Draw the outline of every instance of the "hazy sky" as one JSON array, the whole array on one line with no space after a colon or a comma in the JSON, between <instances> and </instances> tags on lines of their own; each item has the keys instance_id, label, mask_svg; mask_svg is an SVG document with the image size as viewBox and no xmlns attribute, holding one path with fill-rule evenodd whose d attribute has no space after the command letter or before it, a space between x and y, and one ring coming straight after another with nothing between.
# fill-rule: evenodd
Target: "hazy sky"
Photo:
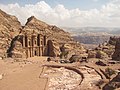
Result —
<instances>
[{"instance_id":1,"label":"hazy sky","mask_svg":"<svg viewBox=\"0 0 120 90\"><path fill-rule=\"evenodd\" d=\"M0 0L0 9L10 14L17 16L18 18L21 22L23 25L26 21L26 19L32 15L33 15L39 19L44 21L50 24L54 24L59 26L74 27L89 26L93 26L98 27L96 26L103 27L119 27L120 23L120 0Z\"/></svg>"},{"instance_id":2,"label":"hazy sky","mask_svg":"<svg viewBox=\"0 0 120 90\"><path fill-rule=\"evenodd\" d=\"M65 6L66 8L70 9L79 8L83 10L88 10L94 8L101 8L101 6L109 2L111 0L45 0L44 1L48 4L52 7L54 7L59 4L61 4ZM1 0L0 3L4 4L17 3L20 5L24 6L26 4L37 4L35 3L39 2L44 0L4 0Z\"/></svg>"}]
</instances>

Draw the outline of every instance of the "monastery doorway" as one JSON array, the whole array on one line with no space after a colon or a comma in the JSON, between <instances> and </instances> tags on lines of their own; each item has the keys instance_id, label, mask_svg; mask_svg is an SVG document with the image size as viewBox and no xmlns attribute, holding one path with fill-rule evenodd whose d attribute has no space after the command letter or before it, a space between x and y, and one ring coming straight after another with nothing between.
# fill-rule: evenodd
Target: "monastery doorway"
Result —
<instances>
[{"instance_id":1,"label":"monastery doorway","mask_svg":"<svg viewBox=\"0 0 120 90\"><path fill-rule=\"evenodd\" d=\"M35 49L35 56L37 56L37 51Z\"/></svg>"}]
</instances>

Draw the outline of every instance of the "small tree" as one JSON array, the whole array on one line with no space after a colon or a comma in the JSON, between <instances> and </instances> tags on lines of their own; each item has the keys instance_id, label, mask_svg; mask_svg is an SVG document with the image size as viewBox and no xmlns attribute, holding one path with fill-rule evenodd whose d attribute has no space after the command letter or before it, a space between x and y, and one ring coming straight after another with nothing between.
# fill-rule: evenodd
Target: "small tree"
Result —
<instances>
[{"instance_id":1,"label":"small tree","mask_svg":"<svg viewBox=\"0 0 120 90\"><path fill-rule=\"evenodd\" d=\"M106 68L105 70L106 74L109 78L109 82L110 80L112 75L116 73L115 72L114 70L110 68Z\"/></svg>"},{"instance_id":2,"label":"small tree","mask_svg":"<svg viewBox=\"0 0 120 90\"><path fill-rule=\"evenodd\" d=\"M79 61L81 57L77 55L72 55L72 56L69 60L71 63Z\"/></svg>"}]
</instances>

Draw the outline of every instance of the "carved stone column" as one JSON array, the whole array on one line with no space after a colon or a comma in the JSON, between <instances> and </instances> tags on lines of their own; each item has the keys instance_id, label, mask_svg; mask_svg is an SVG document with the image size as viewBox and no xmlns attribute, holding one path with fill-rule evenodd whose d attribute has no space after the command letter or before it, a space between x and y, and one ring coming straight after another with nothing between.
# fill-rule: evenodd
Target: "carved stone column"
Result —
<instances>
[{"instance_id":1,"label":"carved stone column","mask_svg":"<svg viewBox=\"0 0 120 90\"><path fill-rule=\"evenodd\" d=\"M23 44L23 47L25 47L25 37L24 35L22 40Z\"/></svg>"}]
</instances>

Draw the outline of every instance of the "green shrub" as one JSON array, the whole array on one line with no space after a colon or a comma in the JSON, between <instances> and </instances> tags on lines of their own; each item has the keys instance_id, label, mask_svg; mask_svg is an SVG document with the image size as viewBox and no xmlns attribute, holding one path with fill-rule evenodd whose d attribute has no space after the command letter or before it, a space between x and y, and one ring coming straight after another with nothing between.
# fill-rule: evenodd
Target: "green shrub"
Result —
<instances>
[{"instance_id":1,"label":"green shrub","mask_svg":"<svg viewBox=\"0 0 120 90\"><path fill-rule=\"evenodd\" d=\"M80 56L76 55L72 55L72 56L69 60L71 63L76 62L80 60Z\"/></svg>"},{"instance_id":2,"label":"green shrub","mask_svg":"<svg viewBox=\"0 0 120 90\"><path fill-rule=\"evenodd\" d=\"M65 52L61 52L60 56L61 60L63 58L67 58L69 53L68 51L63 51Z\"/></svg>"},{"instance_id":3,"label":"green shrub","mask_svg":"<svg viewBox=\"0 0 120 90\"><path fill-rule=\"evenodd\" d=\"M97 51L96 58L101 58L102 59L108 57L108 56L105 52L101 51Z\"/></svg>"}]
</instances>

